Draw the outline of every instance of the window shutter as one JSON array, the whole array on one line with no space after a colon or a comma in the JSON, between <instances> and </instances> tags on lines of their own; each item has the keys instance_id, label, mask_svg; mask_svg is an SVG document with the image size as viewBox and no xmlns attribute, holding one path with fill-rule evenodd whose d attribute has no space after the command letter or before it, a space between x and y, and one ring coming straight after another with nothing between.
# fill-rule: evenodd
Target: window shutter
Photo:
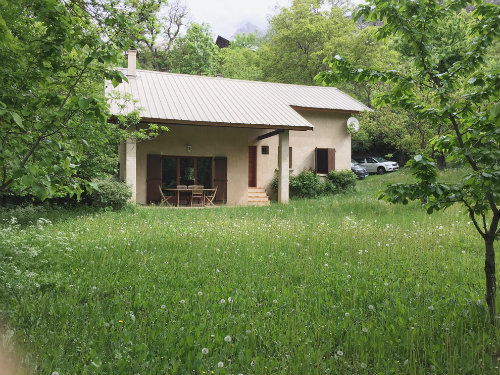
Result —
<instances>
[{"instance_id":1,"label":"window shutter","mask_svg":"<svg viewBox=\"0 0 500 375\"><path fill-rule=\"evenodd\" d=\"M328 173L334 170L335 170L335 156L336 150L333 148L329 148L327 152L328 152L327 156L328 160Z\"/></svg>"},{"instance_id":2,"label":"window shutter","mask_svg":"<svg viewBox=\"0 0 500 375\"><path fill-rule=\"evenodd\" d=\"M289 168L292 169L292 147L289 147Z\"/></svg>"}]
</instances>

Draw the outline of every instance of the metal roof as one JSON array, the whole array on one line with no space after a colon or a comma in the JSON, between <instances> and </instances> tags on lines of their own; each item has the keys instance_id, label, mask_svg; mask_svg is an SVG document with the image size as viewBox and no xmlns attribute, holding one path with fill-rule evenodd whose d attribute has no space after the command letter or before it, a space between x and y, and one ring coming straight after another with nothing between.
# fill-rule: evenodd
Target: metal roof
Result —
<instances>
[{"instance_id":1,"label":"metal roof","mask_svg":"<svg viewBox=\"0 0 500 375\"><path fill-rule=\"evenodd\" d=\"M307 86L239 80L223 78L169 73L141 70L137 70L137 77L127 76L129 82L123 82L114 89L110 82L106 82L106 94L110 97L114 91L121 96L129 94L133 100L126 102L122 99L111 100L111 115L125 114L133 110L138 110L143 120L172 123L183 123L207 125L219 125L240 127L277 128L304 130L312 129L314 127L292 107L341 111L346 113L359 112L371 109L336 88L330 87ZM128 70L119 68L124 75Z\"/></svg>"}]
</instances>

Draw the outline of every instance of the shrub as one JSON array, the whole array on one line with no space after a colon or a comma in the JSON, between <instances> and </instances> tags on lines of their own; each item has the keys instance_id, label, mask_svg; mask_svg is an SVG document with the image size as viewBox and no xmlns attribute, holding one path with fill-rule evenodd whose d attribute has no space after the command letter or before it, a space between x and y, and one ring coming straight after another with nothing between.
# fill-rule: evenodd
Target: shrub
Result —
<instances>
[{"instance_id":1,"label":"shrub","mask_svg":"<svg viewBox=\"0 0 500 375\"><path fill-rule=\"evenodd\" d=\"M95 187L92 193L92 204L96 207L103 208L110 207L114 210L119 210L123 208L132 195L130 188L126 183L113 179L101 179L93 181Z\"/></svg>"},{"instance_id":2,"label":"shrub","mask_svg":"<svg viewBox=\"0 0 500 375\"><path fill-rule=\"evenodd\" d=\"M354 191L355 189L357 178L353 172L349 170L344 170L342 171L332 171L327 175L326 186L326 191L334 194L342 192L347 192Z\"/></svg>"},{"instance_id":3,"label":"shrub","mask_svg":"<svg viewBox=\"0 0 500 375\"><path fill-rule=\"evenodd\" d=\"M319 176L313 171L308 170L304 170L296 176L290 176L290 195L298 197L307 197L311 198L316 197L324 193L325 189L324 185L321 180Z\"/></svg>"},{"instance_id":4,"label":"shrub","mask_svg":"<svg viewBox=\"0 0 500 375\"><path fill-rule=\"evenodd\" d=\"M311 198L316 197L324 193L325 189L324 183L322 182L320 178L314 171L304 170L296 176L291 174L289 181L290 197L306 197ZM276 192L278 191L278 175L276 174L271 184L272 189Z\"/></svg>"}]
</instances>

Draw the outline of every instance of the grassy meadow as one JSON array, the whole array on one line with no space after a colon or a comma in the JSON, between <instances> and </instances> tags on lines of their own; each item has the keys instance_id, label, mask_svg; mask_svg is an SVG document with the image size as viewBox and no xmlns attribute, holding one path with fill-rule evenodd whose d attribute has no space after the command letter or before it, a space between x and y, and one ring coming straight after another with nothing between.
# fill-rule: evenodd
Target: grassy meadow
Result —
<instances>
[{"instance_id":1,"label":"grassy meadow","mask_svg":"<svg viewBox=\"0 0 500 375\"><path fill-rule=\"evenodd\" d=\"M499 374L500 332L489 324L484 297L484 252L482 242L460 206L429 216L417 202L401 207L376 200L376 193L386 183L409 179L403 170L392 175L372 176L358 182L357 193L307 200L295 200L286 206L274 204L269 207L224 207L205 209L131 208L121 212L96 212L89 209L37 209L3 212L0 228L0 305L3 329L2 344L5 350L14 350L29 373L52 374L241 374ZM462 171L446 171L448 179L460 179Z\"/></svg>"}]
</instances>

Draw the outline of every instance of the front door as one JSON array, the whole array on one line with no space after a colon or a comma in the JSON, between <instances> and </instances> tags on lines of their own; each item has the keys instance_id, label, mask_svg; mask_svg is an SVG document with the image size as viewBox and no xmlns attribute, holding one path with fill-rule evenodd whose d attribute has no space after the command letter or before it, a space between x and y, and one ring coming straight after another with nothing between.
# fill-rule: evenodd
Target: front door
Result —
<instances>
[{"instance_id":1,"label":"front door","mask_svg":"<svg viewBox=\"0 0 500 375\"><path fill-rule=\"evenodd\" d=\"M256 181L257 175L257 147L255 146L249 146L248 149L248 187L257 187L257 179Z\"/></svg>"},{"instance_id":2,"label":"front door","mask_svg":"<svg viewBox=\"0 0 500 375\"><path fill-rule=\"evenodd\" d=\"M214 187L217 187L217 191L215 199L216 202L227 202L227 157L216 157L214 160L215 167L214 170Z\"/></svg>"},{"instance_id":3,"label":"front door","mask_svg":"<svg viewBox=\"0 0 500 375\"><path fill-rule=\"evenodd\" d=\"M147 155L147 176L146 180L147 190L147 203L156 202L160 202L161 198L159 188L162 182L162 159L161 155Z\"/></svg>"}]
</instances>

